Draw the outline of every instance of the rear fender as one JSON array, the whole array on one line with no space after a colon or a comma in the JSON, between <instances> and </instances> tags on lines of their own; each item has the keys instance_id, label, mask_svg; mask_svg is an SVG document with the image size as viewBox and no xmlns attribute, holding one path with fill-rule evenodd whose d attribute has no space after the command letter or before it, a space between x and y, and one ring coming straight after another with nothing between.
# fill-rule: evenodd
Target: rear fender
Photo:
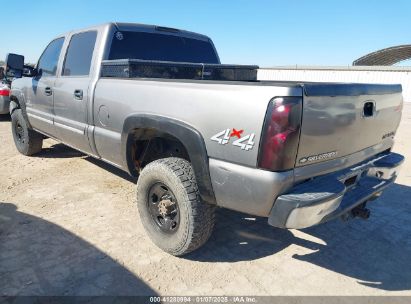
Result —
<instances>
[{"instance_id":1,"label":"rear fender","mask_svg":"<svg viewBox=\"0 0 411 304\"><path fill-rule=\"evenodd\" d=\"M204 140L201 134L193 127L175 119L157 115L139 114L135 114L127 117L123 126L121 139L123 166L131 175L138 176L132 157L132 144L135 139L132 134L134 130L142 128L150 128L171 135L180 141L184 146L189 156L194 172L201 197L206 203L216 204L214 192L212 187L209 169L209 160Z\"/></svg>"}]
</instances>

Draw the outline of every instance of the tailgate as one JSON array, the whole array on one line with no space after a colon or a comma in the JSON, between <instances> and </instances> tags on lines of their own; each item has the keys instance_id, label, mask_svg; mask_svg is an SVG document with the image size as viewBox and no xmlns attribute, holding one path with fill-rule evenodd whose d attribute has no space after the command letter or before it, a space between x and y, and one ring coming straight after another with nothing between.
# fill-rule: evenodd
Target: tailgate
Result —
<instances>
[{"instance_id":1,"label":"tailgate","mask_svg":"<svg viewBox=\"0 0 411 304\"><path fill-rule=\"evenodd\" d=\"M400 122L402 105L402 92L401 85L348 84L318 84L303 84L304 90L303 110L300 141L297 156L296 167L317 163L336 158L340 158L379 144L384 140L391 141Z\"/></svg>"}]
</instances>

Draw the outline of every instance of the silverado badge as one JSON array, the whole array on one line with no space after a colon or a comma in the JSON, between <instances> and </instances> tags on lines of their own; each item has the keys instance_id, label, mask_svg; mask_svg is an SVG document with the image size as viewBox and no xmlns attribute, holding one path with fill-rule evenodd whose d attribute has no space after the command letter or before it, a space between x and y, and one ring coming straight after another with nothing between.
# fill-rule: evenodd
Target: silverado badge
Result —
<instances>
[{"instance_id":1,"label":"silverado badge","mask_svg":"<svg viewBox=\"0 0 411 304\"><path fill-rule=\"evenodd\" d=\"M306 157L301 158L299 161L299 163L303 164L307 162L311 162L315 161L324 160L335 157L337 155L337 151L330 151L332 152L328 152L319 154Z\"/></svg>"}]
</instances>

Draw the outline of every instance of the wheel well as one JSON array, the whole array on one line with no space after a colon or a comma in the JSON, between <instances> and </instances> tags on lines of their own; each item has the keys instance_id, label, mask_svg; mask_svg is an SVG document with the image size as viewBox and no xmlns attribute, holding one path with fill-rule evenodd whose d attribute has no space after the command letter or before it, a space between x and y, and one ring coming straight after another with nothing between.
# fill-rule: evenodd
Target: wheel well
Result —
<instances>
[{"instance_id":1,"label":"wheel well","mask_svg":"<svg viewBox=\"0 0 411 304\"><path fill-rule=\"evenodd\" d=\"M123 127L121 137L121 149L123 160L123 168L133 176L138 177L140 169L150 162L160 158L164 158L172 156L182 158L187 160L191 163L199 190L201 198L206 202L212 204L216 204L216 201L211 181L209 169L209 160L205 142L200 132L193 127L181 121L162 116L149 114L132 114L126 118Z\"/></svg>"},{"instance_id":2,"label":"wheel well","mask_svg":"<svg viewBox=\"0 0 411 304\"><path fill-rule=\"evenodd\" d=\"M20 106L20 105L19 101L17 97L13 95L10 96L10 101L14 102L16 105Z\"/></svg>"},{"instance_id":3,"label":"wheel well","mask_svg":"<svg viewBox=\"0 0 411 304\"><path fill-rule=\"evenodd\" d=\"M129 135L129 140L128 157L130 157L134 166L133 171L139 172L145 166L149 163L158 159L170 157L178 157L190 161L189 155L185 146L179 139L167 133L151 128L142 128L138 129L134 129Z\"/></svg>"},{"instance_id":4,"label":"wheel well","mask_svg":"<svg viewBox=\"0 0 411 304\"><path fill-rule=\"evenodd\" d=\"M20 103L17 97L13 95L11 95L10 98L10 114L12 114L12 112L16 109L21 108Z\"/></svg>"}]
</instances>

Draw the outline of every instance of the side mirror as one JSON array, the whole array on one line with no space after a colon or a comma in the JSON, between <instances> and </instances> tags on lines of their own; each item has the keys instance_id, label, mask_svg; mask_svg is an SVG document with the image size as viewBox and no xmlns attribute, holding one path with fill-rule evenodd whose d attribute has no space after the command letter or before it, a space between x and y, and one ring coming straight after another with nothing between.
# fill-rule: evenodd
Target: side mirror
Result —
<instances>
[{"instance_id":1,"label":"side mirror","mask_svg":"<svg viewBox=\"0 0 411 304\"><path fill-rule=\"evenodd\" d=\"M23 69L23 71L22 76L25 77L33 77L37 76L38 73L36 68L35 68L31 66L25 65Z\"/></svg>"},{"instance_id":2,"label":"side mirror","mask_svg":"<svg viewBox=\"0 0 411 304\"><path fill-rule=\"evenodd\" d=\"M24 68L24 56L10 53L6 55L6 77L20 78L22 76Z\"/></svg>"}]
</instances>

